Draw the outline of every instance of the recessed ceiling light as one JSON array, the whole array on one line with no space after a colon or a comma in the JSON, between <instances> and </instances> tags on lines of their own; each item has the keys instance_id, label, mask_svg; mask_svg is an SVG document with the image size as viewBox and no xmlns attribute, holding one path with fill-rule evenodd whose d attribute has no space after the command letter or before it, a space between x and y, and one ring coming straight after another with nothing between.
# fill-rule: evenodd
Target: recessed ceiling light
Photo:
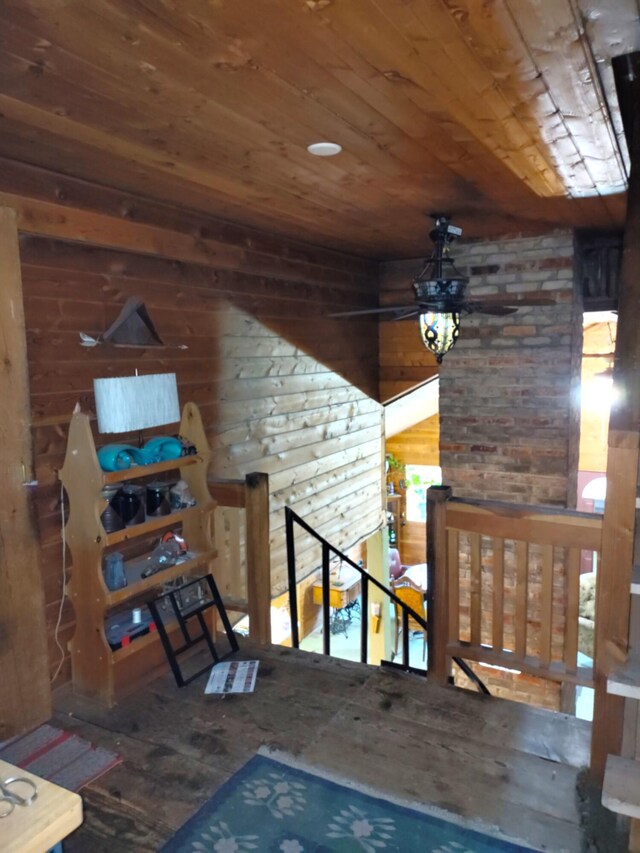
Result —
<instances>
[{"instance_id":1,"label":"recessed ceiling light","mask_svg":"<svg viewBox=\"0 0 640 853\"><path fill-rule=\"evenodd\" d=\"M322 156L324 157L338 155L342 150L342 146L336 143L330 142L318 142L309 145L306 150L311 154L317 156Z\"/></svg>"}]
</instances>

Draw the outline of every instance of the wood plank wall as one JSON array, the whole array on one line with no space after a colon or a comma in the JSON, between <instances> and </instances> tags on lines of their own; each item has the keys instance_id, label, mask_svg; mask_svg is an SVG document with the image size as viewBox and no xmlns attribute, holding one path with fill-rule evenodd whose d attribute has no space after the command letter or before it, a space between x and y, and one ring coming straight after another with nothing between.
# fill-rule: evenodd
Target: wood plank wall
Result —
<instances>
[{"instance_id":1,"label":"wood plank wall","mask_svg":"<svg viewBox=\"0 0 640 853\"><path fill-rule=\"evenodd\" d=\"M386 451L392 453L394 457L408 465L417 465L438 466L440 457L439 452L439 416L435 415L386 440ZM402 561L406 566L426 562L426 523L406 520L400 528L398 545ZM398 485L401 473L394 477L396 490L401 492Z\"/></svg>"},{"instance_id":2,"label":"wood plank wall","mask_svg":"<svg viewBox=\"0 0 640 853\"><path fill-rule=\"evenodd\" d=\"M384 403L423 383L428 379L438 374L438 366L434 356L427 350L422 341L416 318L411 320L382 322L379 325L379 358L380 370L379 399ZM413 299L411 284L421 265L415 258L411 260L380 263L379 270L380 306L411 304Z\"/></svg>"},{"instance_id":3,"label":"wood plank wall","mask_svg":"<svg viewBox=\"0 0 640 853\"><path fill-rule=\"evenodd\" d=\"M58 209L58 216L38 218L30 198L21 198L17 207L20 227L36 473L39 483L36 496L43 560L51 668L58 663L52 637L62 591L59 487L55 474L63 459L68 421L75 402L93 412L92 378L126 374L138 366L146 372L176 371L181 404L192 399L200 406L214 454L213 475L238 478L253 470L268 472L271 485L272 593L277 594L285 585L283 506L288 503L337 546L347 548L381 525L382 408L373 398L377 391L377 342L374 321L351 323L347 335L342 321L323 319L328 310L371 303L371 263L289 242L214 222L218 252L192 255L193 238L176 245L171 238L192 228L189 216L173 210L142 254L129 251L139 225L120 231L116 226L117 210L96 214L88 231L76 230L77 242L68 242L80 222L87 221L84 210ZM95 335L108 327L129 295L142 296L168 349L155 351L80 347L79 331ZM70 187L68 179L49 180L29 190L33 195L56 192L56 185ZM73 630L73 611L65 604L60 637L64 644ZM315 554L300 545L300 576L313 569ZM96 187L81 197L83 205L98 203L103 198ZM158 214L155 203L145 208L145 216ZM218 249L225 239L229 252ZM66 666L59 679L69 677ZM104 202L113 201L105 190Z\"/></svg>"}]
</instances>

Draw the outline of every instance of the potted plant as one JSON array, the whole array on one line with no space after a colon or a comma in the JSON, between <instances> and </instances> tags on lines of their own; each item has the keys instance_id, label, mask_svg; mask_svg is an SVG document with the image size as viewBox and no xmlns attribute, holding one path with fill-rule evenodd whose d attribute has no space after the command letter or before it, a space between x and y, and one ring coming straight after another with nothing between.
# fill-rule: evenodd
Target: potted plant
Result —
<instances>
[{"instance_id":1,"label":"potted plant","mask_svg":"<svg viewBox=\"0 0 640 853\"><path fill-rule=\"evenodd\" d=\"M400 485L400 480L404 477L406 470L406 464L394 456L393 453L389 452L385 454L385 469L387 476L388 491L392 494L394 491L396 481Z\"/></svg>"}]
</instances>

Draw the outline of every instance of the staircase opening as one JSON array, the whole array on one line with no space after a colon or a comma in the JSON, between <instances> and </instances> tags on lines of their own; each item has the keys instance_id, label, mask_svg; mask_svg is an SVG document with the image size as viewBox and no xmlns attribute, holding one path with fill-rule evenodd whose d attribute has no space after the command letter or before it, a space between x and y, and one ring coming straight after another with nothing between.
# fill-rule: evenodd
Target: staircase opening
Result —
<instances>
[{"instance_id":1,"label":"staircase opening","mask_svg":"<svg viewBox=\"0 0 640 853\"><path fill-rule=\"evenodd\" d=\"M322 654L336 656L332 651L333 636L353 619L352 613L358 613L359 629L359 660L363 663L372 663L395 668L424 676L428 675L428 664L424 668L412 666L410 656L411 633L417 629L422 635L423 655L426 664L426 640L429 627L426 620L428 608L434 605L429 601L430 593L408 581L410 596L403 595L403 577L398 581L398 585L384 583L366 570L361 561L357 563L327 541L289 507L285 507L291 643L294 648L300 648L299 591L296 570L296 555L300 542L299 533L305 534L304 547L310 540L320 546L321 558L321 578L314 586L314 592L321 601L322 611ZM480 692L489 695L487 687L467 663L454 654L451 661ZM394 652L389 660L385 656L389 647L390 605L394 612L393 620L395 633ZM339 573L332 576L331 565L337 561Z\"/></svg>"}]
</instances>

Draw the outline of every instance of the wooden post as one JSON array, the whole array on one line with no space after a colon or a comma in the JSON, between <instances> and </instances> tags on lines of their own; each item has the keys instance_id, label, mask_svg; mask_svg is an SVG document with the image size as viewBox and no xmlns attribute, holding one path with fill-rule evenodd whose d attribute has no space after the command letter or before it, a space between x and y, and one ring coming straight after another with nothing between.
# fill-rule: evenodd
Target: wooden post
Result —
<instances>
[{"instance_id":1,"label":"wooden post","mask_svg":"<svg viewBox=\"0 0 640 853\"><path fill-rule=\"evenodd\" d=\"M3 494L0 503L0 674L0 741L28 730L51 717L51 690L49 676L43 589L39 560L38 534L26 483L34 478L30 429L31 421L25 327L16 216L10 208L0 208L0 347L0 394L3 410L0 426L0 451L3 473Z\"/></svg>"},{"instance_id":2,"label":"wooden post","mask_svg":"<svg viewBox=\"0 0 640 853\"><path fill-rule=\"evenodd\" d=\"M595 695L592 737L591 775L598 784L602 783L607 754L620 754L623 728L624 698L607 694L607 675L626 658L628 648L631 581L640 436L640 338L637 331L640 316L640 152L640 54L635 54L623 67L614 64L621 105L630 105L623 115L629 143L631 170L629 182L627 214L620 277L617 338L614 363L614 384L618 397L612 408L609 429L607 472L607 493L603 522L601 562L598 571L594 673Z\"/></svg>"},{"instance_id":3,"label":"wooden post","mask_svg":"<svg viewBox=\"0 0 640 853\"><path fill-rule=\"evenodd\" d=\"M440 684L447 685L450 673L450 665L446 653L446 646L448 642L448 605L446 503L453 493L449 486L433 486L427 490L427 574L428 676Z\"/></svg>"},{"instance_id":4,"label":"wooden post","mask_svg":"<svg viewBox=\"0 0 640 853\"><path fill-rule=\"evenodd\" d=\"M251 473L246 476L246 548L248 604L250 636L258 642L268 645L271 641L270 613L271 603L270 542L269 493L269 479L267 473Z\"/></svg>"}]
</instances>

